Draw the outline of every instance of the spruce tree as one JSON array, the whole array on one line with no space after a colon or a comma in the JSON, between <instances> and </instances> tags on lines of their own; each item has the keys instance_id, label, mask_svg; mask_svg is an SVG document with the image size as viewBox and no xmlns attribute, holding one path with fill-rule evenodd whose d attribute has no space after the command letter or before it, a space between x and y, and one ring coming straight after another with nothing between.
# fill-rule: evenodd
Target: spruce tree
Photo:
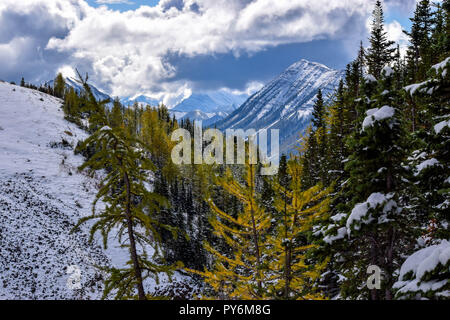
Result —
<instances>
[{"instance_id":1,"label":"spruce tree","mask_svg":"<svg viewBox=\"0 0 450 320\"><path fill-rule=\"evenodd\" d=\"M325 127L325 109L323 97L321 88L319 89L317 93L316 100L314 104L312 116L312 123L315 129L315 130L319 130Z\"/></svg>"},{"instance_id":2,"label":"spruce tree","mask_svg":"<svg viewBox=\"0 0 450 320\"><path fill-rule=\"evenodd\" d=\"M334 103L331 105L330 110L331 116L329 120L330 124L329 125L330 129L327 140L328 173L330 176L330 182L342 176L344 167L344 161L347 156L347 148L345 144L345 138L349 131L349 123L351 120L345 101L344 92L344 82L341 80L337 89Z\"/></svg>"},{"instance_id":3,"label":"spruce tree","mask_svg":"<svg viewBox=\"0 0 450 320\"><path fill-rule=\"evenodd\" d=\"M54 81L54 93L56 97L60 98L64 98L64 97L66 86L65 80L62 74L60 73L59 72Z\"/></svg>"},{"instance_id":4,"label":"spruce tree","mask_svg":"<svg viewBox=\"0 0 450 320\"><path fill-rule=\"evenodd\" d=\"M356 60L358 67L359 72L359 76L360 78L364 75L365 71L366 63L366 51L363 45L363 44L362 40L360 43L360 47L358 53L357 59Z\"/></svg>"},{"instance_id":5,"label":"spruce tree","mask_svg":"<svg viewBox=\"0 0 450 320\"><path fill-rule=\"evenodd\" d=\"M394 285L397 299L430 299L434 300L449 299L450 257L446 252L450 252L449 214L448 216L450 197L450 173L448 164L450 144L450 56L430 68L426 81L409 85L405 89L408 95L423 111L421 115L425 120L422 127L414 134L419 143L419 147L413 151L409 159L409 165L414 171L414 185L418 188L416 197L412 198L410 206L415 214L415 224L419 230L415 251L406 258L400 269L398 281Z\"/></svg>"},{"instance_id":6,"label":"spruce tree","mask_svg":"<svg viewBox=\"0 0 450 320\"><path fill-rule=\"evenodd\" d=\"M303 164L311 173L309 181L304 180L305 189L311 187L317 184L319 181L325 184L328 182L326 171L327 171L326 159L326 137L327 125L326 123L327 111L325 106L321 89L319 89L317 95L316 100L314 104L312 116L312 126L307 139L307 146L305 152L305 156L303 159L304 163Z\"/></svg>"},{"instance_id":7,"label":"spruce tree","mask_svg":"<svg viewBox=\"0 0 450 320\"><path fill-rule=\"evenodd\" d=\"M124 123L122 111L123 108L121 102L120 104L119 98L115 98L113 102L113 106L111 110L111 112L109 116L109 123L112 129L121 127Z\"/></svg>"},{"instance_id":8,"label":"spruce tree","mask_svg":"<svg viewBox=\"0 0 450 320\"><path fill-rule=\"evenodd\" d=\"M406 205L409 199L408 188L410 173L405 167L406 157L409 151L409 144L402 113L400 109L401 99L398 92L393 89L394 71L390 68L385 66L376 95L370 99L370 107L366 112L359 131L355 132L350 142L352 153L350 160L346 166L350 176L347 186L351 200L349 214L346 220L346 233L367 249L354 253L353 260L362 263L358 272L350 271L346 276L355 280L354 286L362 286L356 280L358 276L365 278L365 271L369 265L375 265L381 268L384 274L382 285L383 292L372 289L369 296L372 299L393 299L392 287L395 279L394 274L398 257L402 253L399 238L408 242L407 221L404 217L407 213Z\"/></svg>"},{"instance_id":9,"label":"spruce tree","mask_svg":"<svg viewBox=\"0 0 450 320\"><path fill-rule=\"evenodd\" d=\"M450 36L448 36L450 33L450 0L443 0L442 7L444 12L445 18L444 17L445 23L445 25L443 33L446 35L444 41L444 57L445 59L445 55L450 55Z\"/></svg>"},{"instance_id":10,"label":"spruce tree","mask_svg":"<svg viewBox=\"0 0 450 320\"><path fill-rule=\"evenodd\" d=\"M408 49L408 58L409 78L411 81L415 81L423 77L424 68L428 68L430 63L431 54L430 47L430 43L432 20L431 6L429 0L421 0L416 6L414 17L410 19L412 23L411 32L404 31L409 37L410 45Z\"/></svg>"},{"instance_id":11,"label":"spruce tree","mask_svg":"<svg viewBox=\"0 0 450 320\"><path fill-rule=\"evenodd\" d=\"M63 109L65 114L65 118L69 121L73 122L79 125L81 125L81 120L80 103L80 99L77 94L75 90L71 87L67 92L65 95L64 100Z\"/></svg>"},{"instance_id":12,"label":"spruce tree","mask_svg":"<svg viewBox=\"0 0 450 320\"><path fill-rule=\"evenodd\" d=\"M377 0L373 14L373 18L371 35L369 39L370 41L370 47L368 50L366 55L369 72L378 79L381 75L381 70L393 60L393 53L395 52L395 48L392 48L394 42L387 39L387 33L384 28L384 18L383 7L381 1Z\"/></svg>"},{"instance_id":13,"label":"spruce tree","mask_svg":"<svg viewBox=\"0 0 450 320\"><path fill-rule=\"evenodd\" d=\"M419 146L410 157L410 165L415 168L416 184L419 188L418 211L426 216L421 227L426 227L433 221L437 228L430 237L438 239L447 239L450 235L446 227L449 222L447 213L449 200L449 182L447 178L450 174L447 163L450 155L449 151L450 93L450 78L448 70L450 70L450 57L430 68L428 80L422 83L409 85L405 89L415 104L423 106L422 117L426 119L423 126L416 135L420 142Z\"/></svg>"},{"instance_id":14,"label":"spruce tree","mask_svg":"<svg viewBox=\"0 0 450 320\"><path fill-rule=\"evenodd\" d=\"M320 174L321 170L319 167L318 156L318 145L315 133L311 127L309 127L303 141L303 145L300 149L301 159L302 165L304 169L304 174L302 177L302 184L305 188L309 188L317 184L320 180Z\"/></svg>"}]
</instances>

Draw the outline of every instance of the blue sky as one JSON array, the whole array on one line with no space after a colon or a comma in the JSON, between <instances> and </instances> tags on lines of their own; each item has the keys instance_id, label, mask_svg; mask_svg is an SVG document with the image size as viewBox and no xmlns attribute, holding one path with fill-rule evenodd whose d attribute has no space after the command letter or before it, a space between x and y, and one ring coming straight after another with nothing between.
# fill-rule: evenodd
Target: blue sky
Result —
<instances>
[{"instance_id":1,"label":"blue sky","mask_svg":"<svg viewBox=\"0 0 450 320\"><path fill-rule=\"evenodd\" d=\"M160 0L30 0L26 1L2 0L0 4L0 79L17 81L23 76L29 81L37 83L53 78L56 72L61 71L66 75L73 75L74 68L90 73L90 78L99 88L112 95L129 96L145 94L171 105L195 92L200 92L224 88L237 92L252 92L280 73L291 64L303 58L325 64L332 68L341 69L354 58L361 39L367 44L368 26L374 1L366 0L333 1L325 0ZM386 26L392 39L400 42L403 47L407 44L401 29L409 27L409 20L414 8L415 0L385 0Z\"/></svg>"},{"instance_id":2,"label":"blue sky","mask_svg":"<svg viewBox=\"0 0 450 320\"><path fill-rule=\"evenodd\" d=\"M102 1L94 0L89 0L87 1L91 6L96 7L98 7L107 3L106 5L112 9L122 11L134 10L138 8L143 5L150 6L155 6L158 4L159 0L119 0L115 1L113 0L111 1L105 0L103 4Z\"/></svg>"}]
</instances>

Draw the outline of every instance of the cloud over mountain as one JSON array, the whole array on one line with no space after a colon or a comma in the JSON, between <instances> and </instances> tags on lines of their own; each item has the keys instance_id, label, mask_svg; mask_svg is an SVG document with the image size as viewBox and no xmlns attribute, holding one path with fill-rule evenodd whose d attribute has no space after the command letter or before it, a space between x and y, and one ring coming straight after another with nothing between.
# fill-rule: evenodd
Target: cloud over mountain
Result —
<instances>
[{"instance_id":1,"label":"cloud over mountain","mask_svg":"<svg viewBox=\"0 0 450 320\"><path fill-rule=\"evenodd\" d=\"M111 10L107 6L91 7L83 0L33 0L27 1L3 0L0 4L0 61L1 67L5 70L0 77L12 77L13 72L20 72L31 79L41 76L36 70L46 70L49 75L65 65L71 64L89 72L94 80L114 95L124 96L139 93L151 93L167 103L175 101L189 92L189 83L177 79L177 65L167 60L170 53L189 57L231 53L236 56L255 53L277 45L306 42L321 39L338 39L365 32L362 22L366 20L372 9L372 1L362 0L335 1L323 0L308 1L268 0L163 0L155 7L146 6L123 12Z\"/></svg>"}]
</instances>

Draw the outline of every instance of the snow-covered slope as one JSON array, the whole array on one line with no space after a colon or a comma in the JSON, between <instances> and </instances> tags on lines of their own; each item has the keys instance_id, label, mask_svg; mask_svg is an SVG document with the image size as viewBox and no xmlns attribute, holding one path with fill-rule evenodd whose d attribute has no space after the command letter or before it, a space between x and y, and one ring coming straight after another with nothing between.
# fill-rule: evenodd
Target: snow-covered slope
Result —
<instances>
[{"instance_id":1,"label":"snow-covered slope","mask_svg":"<svg viewBox=\"0 0 450 320\"><path fill-rule=\"evenodd\" d=\"M83 161L82 156L74 156L73 149L78 141L87 137L86 133L73 124L65 121L60 100L37 91L0 82L0 261L0 299L97 299L101 297L104 277L93 265L122 267L129 258L125 248L121 248L112 235L108 250L103 249L99 238L92 244L88 244L89 226L82 227L80 231L70 234L73 227L80 218L91 214L91 206L97 190L98 180L78 172L77 168ZM75 276L80 270L81 290L67 284L70 276ZM150 282L145 285L149 292L155 290L155 283Z\"/></svg>"},{"instance_id":2,"label":"snow-covered slope","mask_svg":"<svg viewBox=\"0 0 450 320\"><path fill-rule=\"evenodd\" d=\"M298 141L300 133L305 131L311 120L312 110L318 89L322 89L325 98L334 91L343 75L343 71L337 71L329 68L324 65L303 59L292 65L276 78L248 99L243 105L224 120L216 123L217 128L224 130L228 128L237 129L253 129L257 130L264 129L280 129L280 152L288 152L293 150Z\"/></svg>"},{"instance_id":3,"label":"snow-covered slope","mask_svg":"<svg viewBox=\"0 0 450 320\"><path fill-rule=\"evenodd\" d=\"M71 235L70 230L81 216L88 215L93 192L95 189L94 180L77 173L76 167L82 163L82 158L73 155L73 148L79 139L86 138L86 133L64 120L60 100L36 91L0 82L0 181L0 267L0 299L61 299L100 298L102 275L91 265L95 264L108 265L111 261L98 245L89 245L87 241L87 232L78 232ZM82 290L70 290L66 283L68 279L67 268L75 264L81 271Z\"/></svg>"}]
</instances>

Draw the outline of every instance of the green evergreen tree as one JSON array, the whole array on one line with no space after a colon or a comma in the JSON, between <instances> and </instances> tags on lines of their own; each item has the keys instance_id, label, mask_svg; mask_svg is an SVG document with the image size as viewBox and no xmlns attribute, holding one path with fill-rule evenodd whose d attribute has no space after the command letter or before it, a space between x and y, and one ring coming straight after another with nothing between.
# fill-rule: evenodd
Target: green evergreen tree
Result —
<instances>
[{"instance_id":1,"label":"green evergreen tree","mask_svg":"<svg viewBox=\"0 0 450 320\"><path fill-rule=\"evenodd\" d=\"M66 119L79 125L81 125L81 120L80 103L81 105L80 99L74 88L71 87L67 92L65 95L64 100L63 109L65 116Z\"/></svg>"},{"instance_id":2,"label":"green evergreen tree","mask_svg":"<svg viewBox=\"0 0 450 320\"><path fill-rule=\"evenodd\" d=\"M402 113L400 108L401 98L398 92L394 90L394 71L387 66L383 71L383 76L379 83L379 87L375 96L371 98L359 131L354 133L350 143L352 153L346 168L349 172L349 180L346 187L348 191L350 200L350 208L345 227L348 235L354 238L361 248L366 248L352 254L353 263L359 265L358 270L349 270L345 276L352 280L345 293L355 297L361 294L357 286L361 286L366 278L366 270L369 265L376 265L384 271L384 278L382 284L383 291L372 289L369 296L372 300L393 298L392 286L395 281L394 272L396 268L396 259L403 253L400 239L408 243L407 224L407 210L405 206L409 198L408 188L410 173L404 166L410 145L406 131ZM358 284L358 276L361 280Z\"/></svg>"},{"instance_id":3,"label":"green evergreen tree","mask_svg":"<svg viewBox=\"0 0 450 320\"><path fill-rule=\"evenodd\" d=\"M378 79L381 75L381 70L393 60L393 53L395 52L395 48L392 48L394 42L387 39L387 33L384 28L384 18L383 7L381 1L377 0L373 14L373 18L371 35L369 39L370 41L370 48L369 48L366 56L369 69L369 73L376 77Z\"/></svg>"},{"instance_id":4,"label":"green evergreen tree","mask_svg":"<svg viewBox=\"0 0 450 320\"><path fill-rule=\"evenodd\" d=\"M409 78L411 81L415 81L423 77L424 68L428 68L430 63L430 43L432 20L431 6L429 0L422 0L417 4L414 17L410 19L412 23L411 32L403 31L410 37L410 45L408 49L408 64Z\"/></svg>"},{"instance_id":5,"label":"green evergreen tree","mask_svg":"<svg viewBox=\"0 0 450 320\"><path fill-rule=\"evenodd\" d=\"M56 97L60 98L64 98L66 87L66 83L64 78L62 74L60 73L59 72L54 81L54 93Z\"/></svg>"},{"instance_id":6,"label":"green evergreen tree","mask_svg":"<svg viewBox=\"0 0 450 320\"><path fill-rule=\"evenodd\" d=\"M442 6L444 13L445 19L444 17L445 22L445 26L443 32L445 37L444 42L444 57L446 54L446 56L450 55L450 36L449 38L450 32L450 0L443 0Z\"/></svg>"},{"instance_id":7,"label":"green evergreen tree","mask_svg":"<svg viewBox=\"0 0 450 320\"><path fill-rule=\"evenodd\" d=\"M323 98L322 91L320 88L317 93L317 95L316 100L314 104L312 116L313 116L312 122L315 129L316 130L317 130L325 128L325 107Z\"/></svg>"},{"instance_id":8,"label":"green evergreen tree","mask_svg":"<svg viewBox=\"0 0 450 320\"><path fill-rule=\"evenodd\" d=\"M120 104L119 98L115 98L113 102L113 106L109 117L109 121L111 128L118 128L123 126L124 122L122 111L123 108L121 102Z\"/></svg>"},{"instance_id":9,"label":"green evergreen tree","mask_svg":"<svg viewBox=\"0 0 450 320\"><path fill-rule=\"evenodd\" d=\"M422 227L426 228L431 224L436 224L437 227L431 238L448 239L450 235L447 226L449 222L447 211L450 200L449 193L450 189L448 179L450 172L447 163L450 156L449 132L450 114L450 76L448 70L450 70L450 57L432 67L427 82L409 85L406 90L416 104L423 106L422 118L428 119L416 134L420 142L419 146L411 156L411 165L416 169L416 185L420 188L417 211L424 215Z\"/></svg>"},{"instance_id":10,"label":"green evergreen tree","mask_svg":"<svg viewBox=\"0 0 450 320\"><path fill-rule=\"evenodd\" d=\"M78 81L82 84L83 88L83 92L81 93L83 102L80 111L87 114L89 125L88 129L90 133L94 133L108 123L106 113L105 105L111 101L107 99L98 102L94 95L90 86L87 82L89 77L87 73L84 79L76 69L78 76Z\"/></svg>"}]
</instances>

